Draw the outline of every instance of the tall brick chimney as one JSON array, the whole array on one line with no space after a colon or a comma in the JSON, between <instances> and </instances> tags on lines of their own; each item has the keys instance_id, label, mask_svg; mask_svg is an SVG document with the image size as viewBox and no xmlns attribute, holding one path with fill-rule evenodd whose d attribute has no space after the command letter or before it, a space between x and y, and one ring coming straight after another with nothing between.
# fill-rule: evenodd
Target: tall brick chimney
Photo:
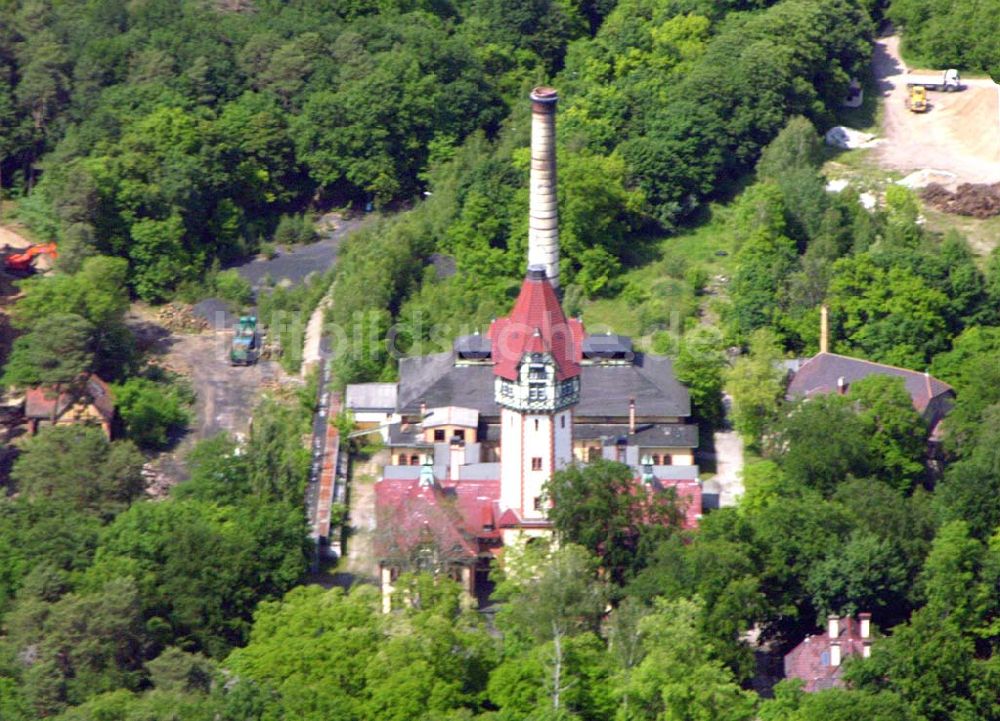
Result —
<instances>
[{"instance_id":1,"label":"tall brick chimney","mask_svg":"<svg viewBox=\"0 0 1000 721\"><path fill-rule=\"evenodd\" d=\"M829 353L829 331L828 308L824 303L821 307L821 310L820 353Z\"/></svg>"},{"instance_id":2,"label":"tall brick chimney","mask_svg":"<svg viewBox=\"0 0 1000 721\"><path fill-rule=\"evenodd\" d=\"M540 86L531 91L532 111L530 185L529 233L528 266L540 265L545 267L547 276L553 287L559 288L559 245L555 135L555 116L558 97L556 89Z\"/></svg>"}]
</instances>

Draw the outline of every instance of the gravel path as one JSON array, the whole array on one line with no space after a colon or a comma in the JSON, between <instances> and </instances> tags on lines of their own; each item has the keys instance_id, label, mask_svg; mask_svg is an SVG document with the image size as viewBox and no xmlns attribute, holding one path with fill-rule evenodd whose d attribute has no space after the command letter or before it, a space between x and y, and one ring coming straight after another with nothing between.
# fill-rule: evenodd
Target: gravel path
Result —
<instances>
[{"instance_id":1,"label":"gravel path","mask_svg":"<svg viewBox=\"0 0 1000 721\"><path fill-rule=\"evenodd\" d=\"M293 284L301 283L311 272L325 272L334 264L339 247L345 236L365 222L366 218L358 217L344 220L338 220L333 230L322 234L323 238L315 243L286 250L279 249L276 256L270 259L258 258L235 268L238 273L256 289L262 286L265 278L270 278L274 283L289 282Z\"/></svg>"}]
</instances>

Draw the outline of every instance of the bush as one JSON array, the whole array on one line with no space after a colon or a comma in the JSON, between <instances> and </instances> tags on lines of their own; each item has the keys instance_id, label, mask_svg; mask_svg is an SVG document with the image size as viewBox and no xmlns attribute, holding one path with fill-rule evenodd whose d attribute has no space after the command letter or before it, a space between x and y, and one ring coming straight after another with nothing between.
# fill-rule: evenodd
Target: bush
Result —
<instances>
[{"instance_id":1,"label":"bush","mask_svg":"<svg viewBox=\"0 0 1000 721\"><path fill-rule=\"evenodd\" d=\"M284 215L280 219L273 238L274 243L286 245L312 243L318 238L313 221L305 215L301 215Z\"/></svg>"},{"instance_id":2,"label":"bush","mask_svg":"<svg viewBox=\"0 0 1000 721\"><path fill-rule=\"evenodd\" d=\"M254 297L253 289L250 283L239 275L236 270L231 269L219 272L216 276L214 284L216 293L219 297L240 306L246 306L252 304Z\"/></svg>"},{"instance_id":3,"label":"bush","mask_svg":"<svg viewBox=\"0 0 1000 721\"><path fill-rule=\"evenodd\" d=\"M146 378L136 377L114 387L114 398L128 436L143 449L158 450L168 447L175 436L186 427L190 419L185 396L182 390L172 385L155 382Z\"/></svg>"}]
</instances>

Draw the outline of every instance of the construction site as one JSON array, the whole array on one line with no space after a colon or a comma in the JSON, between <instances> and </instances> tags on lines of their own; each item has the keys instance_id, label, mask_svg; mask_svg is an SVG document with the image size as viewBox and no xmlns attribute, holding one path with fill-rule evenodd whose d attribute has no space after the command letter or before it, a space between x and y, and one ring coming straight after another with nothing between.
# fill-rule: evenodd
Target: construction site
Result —
<instances>
[{"instance_id":1,"label":"construction site","mask_svg":"<svg viewBox=\"0 0 1000 721\"><path fill-rule=\"evenodd\" d=\"M874 157L883 168L905 174L904 184L918 191L930 206L942 212L986 219L1000 213L1000 88L989 78L958 78L954 70L926 70L909 68L900 55L898 34L878 39L874 49L873 70L878 90L883 99L882 133L873 150ZM949 73L954 73L951 85L944 79Z\"/></svg>"}]
</instances>

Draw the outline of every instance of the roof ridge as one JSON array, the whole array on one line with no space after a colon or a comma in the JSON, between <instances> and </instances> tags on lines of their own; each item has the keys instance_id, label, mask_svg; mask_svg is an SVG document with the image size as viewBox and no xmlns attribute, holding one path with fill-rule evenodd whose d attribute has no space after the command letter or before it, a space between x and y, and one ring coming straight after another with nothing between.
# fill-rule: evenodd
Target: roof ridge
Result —
<instances>
[{"instance_id":1,"label":"roof ridge","mask_svg":"<svg viewBox=\"0 0 1000 721\"><path fill-rule=\"evenodd\" d=\"M953 388L948 384L935 377L929 375L929 371L921 371L871 360L863 358L859 358L831 352L819 352L803 364L803 367L817 358L822 355L833 356L856 362L868 364L912 374L922 375L944 385L949 389Z\"/></svg>"}]
</instances>

